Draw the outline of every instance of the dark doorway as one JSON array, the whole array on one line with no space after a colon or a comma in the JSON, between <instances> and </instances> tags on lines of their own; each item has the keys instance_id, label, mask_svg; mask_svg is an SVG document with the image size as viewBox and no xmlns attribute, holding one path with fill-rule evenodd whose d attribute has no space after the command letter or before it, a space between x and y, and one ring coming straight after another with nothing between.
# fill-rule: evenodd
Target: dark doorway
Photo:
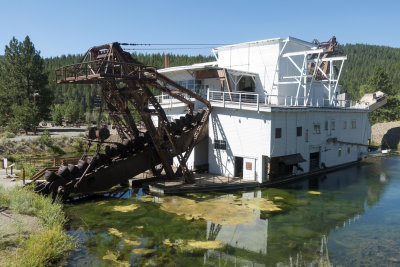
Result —
<instances>
[{"instance_id":1,"label":"dark doorway","mask_svg":"<svg viewBox=\"0 0 400 267\"><path fill-rule=\"evenodd\" d=\"M238 177L243 178L243 158L241 157L235 157L235 164L234 173L234 177Z\"/></svg>"},{"instance_id":2,"label":"dark doorway","mask_svg":"<svg viewBox=\"0 0 400 267\"><path fill-rule=\"evenodd\" d=\"M319 164L320 152L313 152L315 153L310 153L310 171L312 171L318 169L319 169Z\"/></svg>"}]
</instances>

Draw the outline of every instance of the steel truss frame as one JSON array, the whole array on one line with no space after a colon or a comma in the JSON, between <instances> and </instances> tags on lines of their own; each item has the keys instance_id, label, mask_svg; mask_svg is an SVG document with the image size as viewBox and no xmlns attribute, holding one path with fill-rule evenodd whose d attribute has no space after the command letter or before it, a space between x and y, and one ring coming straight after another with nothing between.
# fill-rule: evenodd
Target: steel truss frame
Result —
<instances>
[{"instance_id":1,"label":"steel truss frame","mask_svg":"<svg viewBox=\"0 0 400 267\"><path fill-rule=\"evenodd\" d=\"M122 49L117 42L90 48L81 59L80 63L66 66L56 70L57 83L99 84L102 89L102 96L109 114L121 139L128 139L137 143L142 133L139 131L129 108L129 102L133 105L140 116L150 136L155 149L162 163L165 172L168 177L175 177L181 173L187 182L194 182L193 176L186 163L211 112L211 105L207 100L157 72L156 68L145 65L136 60L127 52ZM200 121L195 127L194 135L188 147L182 152L177 151L176 144L180 137L174 135L174 127L169 121L162 107L153 94L150 88L155 88L186 104L188 114L193 115L194 104L184 96L187 95L205 104L205 111ZM177 155L180 167L175 173L172 166L173 155ZM151 115L156 115L158 119L158 126L154 122ZM153 108L149 109L149 103Z\"/></svg>"}]
</instances>

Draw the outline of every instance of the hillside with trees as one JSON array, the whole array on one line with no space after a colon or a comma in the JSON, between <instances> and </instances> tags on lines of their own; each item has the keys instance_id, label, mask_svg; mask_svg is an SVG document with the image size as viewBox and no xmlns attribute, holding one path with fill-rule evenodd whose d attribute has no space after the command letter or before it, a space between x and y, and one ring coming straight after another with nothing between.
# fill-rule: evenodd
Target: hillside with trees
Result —
<instances>
[{"instance_id":1,"label":"hillside with trees","mask_svg":"<svg viewBox=\"0 0 400 267\"><path fill-rule=\"evenodd\" d=\"M41 59L28 37L25 41L20 43L14 38L6 48L5 55L0 57L0 84L1 90L0 94L2 118L0 122L3 126L9 122L11 118L20 118L18 124L13 126L15 128L29 120L37 121L43 119L51 120L57 124L67 120L72 123L80 121L92 121L96 120L99 102L100 88L94 85L56 84L55 69L65 65L78 63L82 55L70 55ZM383 46L360 44L347 44L338 47L340 52L348 58L344 66L341 79L342 91L351 93L354 100L359 100L363 94L380 90L388 94L388 105L374 112L371 117L371 122L400 120L400 112L398 108L400 104L400 49ZM211 56L195 56L168 54L171 66L185 65L216 60ZM145 64L160 68L164 67L164 54L152 54L132 53L133 57ZM19 63L24 61L35 62L36 67L30 70L40 74L31 77L37 80L30 82L20 75L28 70ZM17 64L10 61L14 53L24 59ZM35 118L27 118L22 115L30 113ZM37 110L31 105L36 101ZM16 105L21 107L19 111Z\"/></svg>"},{"instance_id":2,"label":"hillside with trees","mask_svg":"<svg viewBox=\"0 0 400 267\"><path fill-rule=\"evenodd\" d=\"M347 44L338 48L344 53L348 58L344 66L341 79L342 91L347 92L352 94L354 100L358 100L366 93L371 93L380 90L388 95L388 103L383 107L373 112L370 117L371 123L400 120L400 48L394 48L385 46L381 46L361 44Z\"/></svg>"}]
</instances>

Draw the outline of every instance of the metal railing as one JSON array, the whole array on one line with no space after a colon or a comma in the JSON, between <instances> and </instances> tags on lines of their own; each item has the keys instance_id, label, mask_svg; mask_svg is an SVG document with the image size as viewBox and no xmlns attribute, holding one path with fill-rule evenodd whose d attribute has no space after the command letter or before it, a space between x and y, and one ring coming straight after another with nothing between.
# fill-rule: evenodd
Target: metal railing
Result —
<instances>
[{"instance_id":1,"label":"metal railing","mask_svg":"<svg viewBox=\"0 0 400 267\"><path fill-rule=\"evenodd\" d=\"M220 102L224 104L225 106L225 103L235 103L237 104L239 108L241 108L243 104L256 106L258 110L260 102L259 95L260 94L252 93L235 92L219 91L211 91L209 90L207 94L207 99L210 101Z\"/></svg>"},{"instance_id":2,"label":"metal railing","mask_svg":"<svg viewBox=\"0 0 400 267\"><path fill-rule=\"evenodd\" d=\"M349 100L343 100L333 99L331 100L323 98L311 98L307 99L303 97L288 96L272 95L267 95L265 98L264 105L291 106L300 106L315 107L338 108L366 109L369 109L369 104L364 102Z\"/></svg>"},{"instance_id":3,"label":"metal railing","mask_svg":"<svg viewBox=\"0 0 400 267\"><path fill-rule=\"evenodd\" d=\"M307 99L303 97L288 96L274 95L267 95L264 99L260 99L260 95L255 93L239 92L215 91L208 90L207 95L207 99L210 101L223 103L224 107L226 103L233 104L237 104L240 109L244 105L249 106L255 106L259 109L260 105L271 106L298 107L312 107L335 108L366 109L365 110L369 109L369 104L364 102L349 100L339 100L335 99L331 100L322 98L311 98Z\"/></svg>"},{"instance_id":4,"label":"metal railing","mask_svg":"<svg viewBox=\"0 0 400 267\"><path fill-rule=\"evenodd\" d=\"M120 62L103 60L96 60L64 66L56 70L56 81L58 82L67 81L80 78L88 78L93 75L97 75L100 74L106 76L123 78L138 75L138 76L146 74L148 76L152 73L156 73L156 68L142 65L141 64Z\"/></svg>"},{"instance_id":5,"label":"metal railing","mask_svg":"<svg viewBox=\"0 0 400 267\"><path fill-rule=\"evenodd\" d=\"M174 104L182 103L181 101L177 99L172 96L163 93L162 95L155 96L155 97L160 104L164 104L172 106ZM197 88L193 91L197 94L204 98L208 97L207 96L207 88ZM193 101L195 100L194 98L190 98L190 96L186 94L181 94L179 95L185 98L185 99Z\"/></svg>"}]
</instances>

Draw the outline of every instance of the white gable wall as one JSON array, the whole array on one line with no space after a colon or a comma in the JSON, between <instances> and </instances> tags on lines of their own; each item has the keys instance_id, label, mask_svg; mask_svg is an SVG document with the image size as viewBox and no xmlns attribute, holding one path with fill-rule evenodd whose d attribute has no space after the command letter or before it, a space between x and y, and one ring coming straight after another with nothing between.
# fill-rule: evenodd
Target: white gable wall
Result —
<instances>
[{"instance_id":1,"label":"white gable wall","mask_svg":"<svg viewBox=\"0 0 400 267\"><path fill-rule=\"evenodd\" d=\"M270 125L270 113L259 113L251 111L229 109L225 109L214 107L213 111L209 119L209 142L208 146L209 152L208 156L210 173L219 174L230 177L234 177L234 165L235 157L240 157L247 158L255 164L255 179L260 182L262 178L261 173L262 168L261 161L262 155L269 155ZM215 140L226 140L226 150L216 149L214 147Z\"/></svg>"},{"instance_id":2,"label":"white gable wall","mask_svg":"<svg viewBox=\"0 0 400 267\"><path fill-rule=\"evenodd\" d=\"M259 80L256 80L256 92L260 94L262 100L264 95L264 90L268 92L270 91L274 80L274 77L278 59L279 51L279 40L267 42L258 42L223 48L218 49L218 67L251 72L259 74Z\"/></svg>"}]
</instances>

